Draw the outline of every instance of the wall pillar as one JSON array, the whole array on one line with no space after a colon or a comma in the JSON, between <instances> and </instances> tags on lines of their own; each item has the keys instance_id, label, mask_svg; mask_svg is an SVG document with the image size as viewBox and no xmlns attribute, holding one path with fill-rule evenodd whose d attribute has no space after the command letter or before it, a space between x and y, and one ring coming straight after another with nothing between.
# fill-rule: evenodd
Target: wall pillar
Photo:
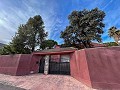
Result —
<instances>
[{"instance_id":1,"label":"wall pillar","mask_svg":"<svg viewBox=\"0 0 120 90\"><path fill-rule=\"evenodd\" d=\"M46 55L45 58L45 63L44 70L44 74L47 75L49 70L49 60L50 56L48 55Z\"/></svg>"}]
</instances>

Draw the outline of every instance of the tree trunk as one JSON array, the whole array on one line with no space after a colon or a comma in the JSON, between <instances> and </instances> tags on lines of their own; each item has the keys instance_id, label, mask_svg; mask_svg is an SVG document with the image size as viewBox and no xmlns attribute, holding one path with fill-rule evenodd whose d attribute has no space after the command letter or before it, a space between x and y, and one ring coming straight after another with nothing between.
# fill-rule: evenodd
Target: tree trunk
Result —
<instances>
[{"instance_id":1,"label":"tree trunk","mask_svg":"<svg viewBox=\"0 0 120 90\"><path fill-rule=\"evenodd\" d=\"M32 47L32 52L34 52L34 47Z\"/></svg>"}]
</instances>

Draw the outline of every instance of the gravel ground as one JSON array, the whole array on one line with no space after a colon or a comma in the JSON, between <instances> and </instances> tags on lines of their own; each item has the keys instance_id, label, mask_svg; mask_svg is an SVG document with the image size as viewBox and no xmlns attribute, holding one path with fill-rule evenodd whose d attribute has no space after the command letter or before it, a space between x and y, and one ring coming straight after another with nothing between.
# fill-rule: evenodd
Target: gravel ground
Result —
<instances>
[{"instance_id":1,"label":"gravel ground","mask_svg":"<svg viewBox=\"0 0 120 90\"><path fill-rule=\"evenodd\" d=\"M1 85L3 85L3 88L5 87L4 86L5 84L8 88L11 87L9 88L14 87L20 87L18 88L14 89L17 90L23 90L19 88L23 88L27 90L96 90L91 88L90 88L78 81L70 76L62 75L51 75L35 74L23 76L12 76L8 75L0 74L0 88L1 88L0 90L7 90L11 90L12 89L6 89L2 89ZM14 90L13 88L12 90L13 90Z\"/></svg>"}]
</instances>

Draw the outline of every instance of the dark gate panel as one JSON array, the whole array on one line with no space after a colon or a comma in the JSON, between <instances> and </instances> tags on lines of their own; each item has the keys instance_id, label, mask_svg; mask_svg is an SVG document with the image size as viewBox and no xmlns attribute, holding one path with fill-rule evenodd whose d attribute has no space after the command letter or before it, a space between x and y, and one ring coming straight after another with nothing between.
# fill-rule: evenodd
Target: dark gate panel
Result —
<instances>
[{"instance_id":1,"label":"dark gate panel","mask_svg":"<svg viewBox=\"0 0 120 90\"><path fill-rule=\"evenodd\" d=\"M59 74L66 75L70 75L70 63L68 62L60 62L60 58L58 61L58 59L54 60L51 59L49 65L49 74Z\"/></svg>"},{"instance_id":2,"label":"dark gate panel","mask_svg":"<svg viewBox=\"0 0 120 90\"><path fill-rule=\"evenodd\" d=\"M60 70L60 74L64 74L69 75L70 73L70 63L68 62L60 62L60 68L59 66Z\"/></svg>"},{"instance_id":3,"label":"dark gate panel","mask_svg":"<svg viewBox=\"0 0 120 90\"><path fill-rule=\"evenodd\" d=\"M40 61L39 68L39 73L44 73L44 71L45 59L43 57Z\"/></svg>"}]
</instances>

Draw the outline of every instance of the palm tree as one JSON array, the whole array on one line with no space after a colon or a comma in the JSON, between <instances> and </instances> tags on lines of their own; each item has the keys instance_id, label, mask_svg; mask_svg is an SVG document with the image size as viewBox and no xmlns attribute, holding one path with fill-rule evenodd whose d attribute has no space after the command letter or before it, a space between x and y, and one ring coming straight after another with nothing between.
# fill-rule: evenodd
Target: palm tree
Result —
<instances>
[{"instance_id":1,"label":"palm tree","mask_svg":"<svg viewBox=\"0 0 120 90\"><path fill-rule=\"evenodd\" d=\"M115 42L118 44L119 44L120 36L120 30L117 30L117 28L113 26L113 27L110 28L108 34L109 32L109 36L114 38Z\"/></svg>"}]
</instances>

